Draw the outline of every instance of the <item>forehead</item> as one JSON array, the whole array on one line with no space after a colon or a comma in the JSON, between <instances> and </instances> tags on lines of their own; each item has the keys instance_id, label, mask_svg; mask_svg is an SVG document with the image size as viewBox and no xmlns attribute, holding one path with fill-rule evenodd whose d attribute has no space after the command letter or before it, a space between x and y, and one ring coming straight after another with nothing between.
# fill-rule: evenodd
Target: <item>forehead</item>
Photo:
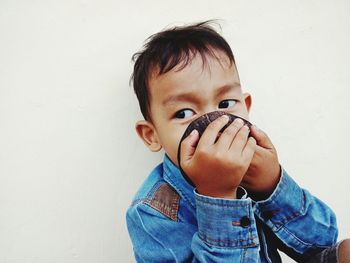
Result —
<instances>
[{"instance_id":1,"label":"forehead","mask_svg":"<svg viewBox=\"0 0 350 263\"><path fill-rule=\"evenodd\" d=\"M222 67L228 68L234 64L226 54L222 51L214 49L210 49L207 53L202 53L198 52L194 53L190 51L182 56L179 62L172 68L164 73L160 71L160 66L156 65L151 69L151 73L148 79L153 79L158 78L164 75L169 72L173 72L174 73L188 70L188 68L193 68L194 66L198 66L198 69L204 70L209 68L213 66L213 64L221 64ZM168 65L163 65L161 71L168 67ZM173 61L168 61L169 64L173 64Z\"/></svg>"},{"instance_id":2,"label":"forehead","mask_svg":"<svg viewBox=\"0 0 350 263\"><path fill-rule=\"evenodd\" d=\"M158 74L159 70L156 69L152 71L149 80L149 89L150 105L161 103L168 97L174 95L179 95L183 93L189 93L194 92L200 95L200 91L206 89L207 92L223 86L237 86L237 82L239 85L239 77L234 63L228 58L224 52L215 51L215 57L207 54L204 61L200 54L194 55L185 67L181 63L168 72L160 75Z\"/></svg>"}]
</instances>

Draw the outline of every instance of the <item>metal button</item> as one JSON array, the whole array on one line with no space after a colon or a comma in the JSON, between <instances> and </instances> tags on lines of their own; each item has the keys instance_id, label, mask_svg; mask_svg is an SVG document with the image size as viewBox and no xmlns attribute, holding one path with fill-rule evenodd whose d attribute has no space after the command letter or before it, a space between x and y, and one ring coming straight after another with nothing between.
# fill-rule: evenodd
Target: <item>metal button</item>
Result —
<instances>
[{"instance_id":1,"label":"metal button","mask_svg":"<svg viewBox=\"0 0 350 263\"><path fill-rule=\"evenodd\" d=\"M247 216L243 216L240 221L240 225L243 227L248 227L250 224L251 223L249 218Z\"/></svg>"}]
</instances>

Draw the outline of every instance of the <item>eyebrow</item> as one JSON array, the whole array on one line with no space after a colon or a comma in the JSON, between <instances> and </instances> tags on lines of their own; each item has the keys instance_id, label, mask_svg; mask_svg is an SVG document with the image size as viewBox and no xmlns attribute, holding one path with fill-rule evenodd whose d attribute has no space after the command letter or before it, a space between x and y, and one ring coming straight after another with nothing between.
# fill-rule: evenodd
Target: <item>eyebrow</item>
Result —
<instances>
[{"instance_id":1,"label":"eyebrow","mask_svg":"<svg viewBox=\"0 0 350 263\"><path fill-rule=\"evenodd\" d=\"M180 101L185 101L195 102L197 97L193 92L187 92L189 93L184 93L170 96L167 98L162 102L163 106L167 105L168 104L173 104ZM222 86L216 90L215 95L217 97L230 91L241 87L240 83L235 82L235 83Z\"/></svg>"}]
</instances>

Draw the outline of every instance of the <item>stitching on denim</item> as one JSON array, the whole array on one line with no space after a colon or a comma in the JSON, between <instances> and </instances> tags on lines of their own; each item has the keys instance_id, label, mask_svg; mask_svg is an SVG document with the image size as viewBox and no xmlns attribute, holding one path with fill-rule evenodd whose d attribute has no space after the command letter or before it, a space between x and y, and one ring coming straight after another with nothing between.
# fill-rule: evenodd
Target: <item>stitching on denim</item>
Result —
<instances>
[{"instance_id":1,"label":"stitching on denim","mask_svg":"<svg viewBox=\"0 0 350 263\"><path fill-rule=\"evenodd\" d=\"M231 248L240 249L251 248L259 246L259 244L254 243L243 245L242 244L232 245L225 244L223 245L215 244L208 242L205 241L207 240L202 240L208 244L212 247L220 248L220 249L224 248L233 249Z\"/></svg>"},{"instance_id":2,"label":"stitching on denim","mask_svg":"<svg viewBox=\"0 0 350 263\"><path fill-rule=\"evenodd\" d=\"M196 197L196 200L202 203L208 204L213 206L230 207L244 207L249 208L249 203L245 204L238 204L240 203L232 204L227 204L229 203L224 204L216 203L209 201L203 199L199 197Z\"/></svg>"},{"instance_id":3,"label":"stitching on denim","mask_svg":"<svg viewBox=\"0 0 350 263\"><path fill-rule=\"evenodd\" d=\"M279 187L276 188L274 193L273 196L271 196L270 200L264 201L266 202L260 202L262 203L256 202L263 208L271 205L275 205L275 199L279 196L280 192L286 188L287 180L286 177L287 177L282 170L282 173L281 178L279 183ZM283 167L280 168L283 169Z\"/></svg>"},{"instance_id":4,"label":"stitching on denim","mask_svg":"<svg viewBox=\"0 0 350 263\"><path fill-rule=\"evenodd\" d=\"M282 230L284 231L296 241L298 242L304 246L306 246L310 248L313 247L313 244L308 243L303 241L303 240L300 239L291 232L287 229L289 228L283 227Z\"/></svg>"},{"instance_id":5,"label":"stitching on denim","mask_svg":"<svg viewBox=\"0 0 350 263\"><path fill-rule=\"evenodd\" d=\"M132 206L141 202L143 202L143 201L152 199L157 189L159 189L159 188L162 184L166 184L166 182L164 181L159 181L155 183L148 192L147 191L146 197L140 198L133 200L132 204L131 202L131 206Z\"/></svg>"},{"instance_id":6,"label":"stitching on denim","mask_svg":"<svg viewBox=\"0 0 350 263\"><path fill-rule=\"evenodd\" d=\"M246 248L255 247L259 245L259 244L254 242L254 240L258 237L253 237L245 239L233 240L221 240L213 239L204 235L200 232L198 230L198 236L205 242L215 247L223 247L218 244L223 244L224 247L233 248Z\"/></svg>"},{"instance_id":7,"label":"stitching on denim","mask_svg":"<svg viewBox=\"0 0 350 263\"><path fill-rule=\"evenodd\" d=\"M148 199L146 198L138 198L140 199L135 199L131 204L131 206L134 206L142 203L146 203Z\"/></svg>"},{"instance_id":8,"label":"stitching on denim","mask_svg":"<svg viewBox=\"0 0 350 263\"><path fill-rule=\"evenodd\" d=\"M277 231L282 227L289 222L302 215L303 214L298 211L294 212L292 214L285 217L279 222L277 222L272 219L271 220L271 221L276 228ZM304 191L301 191L301 195L300 198L302 203L301 206L301 210L304 211L305 211L305 196Z\"/></svg>"},{"instance_id":9,"label":"stitching on denim","mask_svg":"<svg viewBox=\"0 0 350 263\"><path fill-rule=\"evenodd\" d=\"M230 240L214 239L209 237L205 235L199 231L200 232L198 232L201 237L206 240L221 243L239 243L248 242L255 239L253 236L249 236L248 238L244 239Z\"/></svg>"},{"instance_id":10,"label":"stitching on denim","mask_svg":"<svg viewBox=\"0 0 350 263\"><path fill-rule=\"evenodd\" d=\"M146 198L142 200L145 204L158 211L165 216L173 220L173 221L177 221L178 219L178 214L180 197L176 191L168 184L165 182L161 182L155 185L157 185L157 186L153 193L152 198ZM156 193L164 188L164 187L168 187L170 189L164 189L167 191L171 191L169 196L170 204L167 204L162 201L164 200L159 200L155 199L155 197Z\"/></svg>"},{"instance_id":11,"label":"stitching on denim","mask_svg":"<svg viewBox=\"0 0 350 263\"><path fill-rule=\"evenodd\" d=\"M301 199L302 205L301 209L303 213L304 214L306 210L306 196L304 190L301 190L302 193L301 196L302 194Z\"/></svg>"},{"instance_id":12,"label":"stitching on denim","mask_svg":"<svg viewBox=\"0 0 350 263\"><path fill-rule=\"evenodd\" d=\"M158 190L161 185L165 183L164 181L160 181L156 182L152 187L151 190L147 193L146 198L152 198L157 190Z\"/></svg>"},{"instance_id":13,"label":"stitching on denim","mask_svg":"<svg viewBox=\"0 0 350 263\"><path fill-rule=\"evenodd\" d=\"M244 263L247 250L248 249L243 249L242 257L241 258L240 262L243 263Z\"/></svg>"},{"instance_id":14,"label":"stitching on denim","mask_svg":"<svg viewBox=\"0 0 350 263\"><path fill-rule=\"evenodd\" d=\"M240 226L241 225L240 221L232 221L232 225L236 226Z\"/></svg>"},{"instance_id":15,"label":"stitching on denim","mask_svg":"<svg viewBox=\"0 0 350 263\"><path fill-rule=\"evenodd\" d=\"M175 189L176 189L177 192L181 194L181 195L184 199L185 200L189 203L192 208L195 209L195 207L191 202L189 197L188 199L188 196L183 192L181 188L176 187L176 183L172 180L172 178L169 173L171 172L167 170L169 169L168 168L167 166L163 166L165 167L164 171L167 176L167 180L169 181L168 183Z\"/></svg>"},{"instance_id":16,"label":"stitching on denim","mask_svg":"<svg viewBox=\"0 0 350 263\"><path fill-rule=\"evenodd\" d=\"M151 202L155 200L147 198L146 198L143 198L135 200L134 201L131 206L136 206L134 205L142 204L146 205L159 212L163 215L173 220L173 221L177 221L178 217L178 215L177 214L179 205L175 205L174 208L175 209L170 209L167 211L163 211L151 205ZM164 213L168 212L172 214L169 216L166 214ZM157 202L160 204L161 206L161 202Z\"/></svg>"},{"instance_id":17,"label":"stitching on denim","mask_svg":"<svg viewBox=\"0 0 350 263\"><path fill-rule=\"evenodd\" d=\"M132 201L131 206L133 206L151 199L153 196L155 192L159 187L159 185L166 183L163 181L158 181L160 182L156 182L148 192L147 191L146 197L135 199Z\"/></svg>"},{"instance_id":18,"label":"stitching on denim","mask_svg":"<svg viewBox=\"0 0 350 263\"><path fill-rule=\"evenodd\" d=\"M176 192L174 192L174 196L176 194L178 195L175 197L176 196L172 197L177 199L176 202L174 202L171 204L172 214L171 213L172 217L176 218L177 221L178 219L178 213L179 209L180 197Z\"/></svg>"},{"instance_id":19,"label":"stitching on denim","mask_svg":"<svg viewBox=\"0 0 350 263\"><path fill-rule=\"evenodd\" d=\"M301 214L299 212L295 212L290 215L286 217L284 217L281 221L277 222L271 219L272 224L275 226L277 232L280 228L281 228L286 224L293 220L293 219L299 217Z\"/></svg>"},{"instance_id":20,"label":"stitching on denim","mask_svg":"<svg viewBox=\"0 0 350 263\"><path fill-rule=\"evenodd\" d=\"M287 216L286 216L281 220L277 222L276 220L270 219L270 220L275 228L276 232L277 231L283 227L283 226L297 217L301 216L303 213L300 212L304 212L305 212L305 204L306 202L305 197L306 199L304 191L301 189L300 197L301 203L301 207L298 209L302 211L298 211L294 212ZM265 208L268 206L276 206L275 201L271 199L271 203L265 204L262 206ZM281 185L285 183L284 180L281 183Z\"/></svg>"}]
</instances>

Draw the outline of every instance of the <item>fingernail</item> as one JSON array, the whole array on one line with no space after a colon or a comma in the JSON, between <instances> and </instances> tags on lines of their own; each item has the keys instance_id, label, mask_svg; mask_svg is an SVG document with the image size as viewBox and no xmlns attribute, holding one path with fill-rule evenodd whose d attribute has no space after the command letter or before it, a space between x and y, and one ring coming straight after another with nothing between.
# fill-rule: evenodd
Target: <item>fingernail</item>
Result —
<instances>
[{"instance_id":1,"label":"fingernail","mask_svg":"<svg viewBox=\"0 0 350 263\"><path fill-rule=\"evenodd\" d=\"M226 115L222 115L221 118L222 120L226 121L230 118Z\"/></svg>"},{"instance_id":2,"label":"fingernail","mask_svg":"<svg viewBox=\"0 0 350 263\"><path fill-rule=\"evenodd\" d=\"M236 118L236 122L239 124L243 125L244 123L242 119L238 118Z\"/></svg>"},{"instance_id":3,"label":"fingernail","mask_svg":"<svg viewBox=\"0 0 350 263\"><path fill-rule=\"evenodd\" d=\"M197 134L198 132L195 128L190 134L190 136L193 136Z\"/></svg>"}]
</instances>

